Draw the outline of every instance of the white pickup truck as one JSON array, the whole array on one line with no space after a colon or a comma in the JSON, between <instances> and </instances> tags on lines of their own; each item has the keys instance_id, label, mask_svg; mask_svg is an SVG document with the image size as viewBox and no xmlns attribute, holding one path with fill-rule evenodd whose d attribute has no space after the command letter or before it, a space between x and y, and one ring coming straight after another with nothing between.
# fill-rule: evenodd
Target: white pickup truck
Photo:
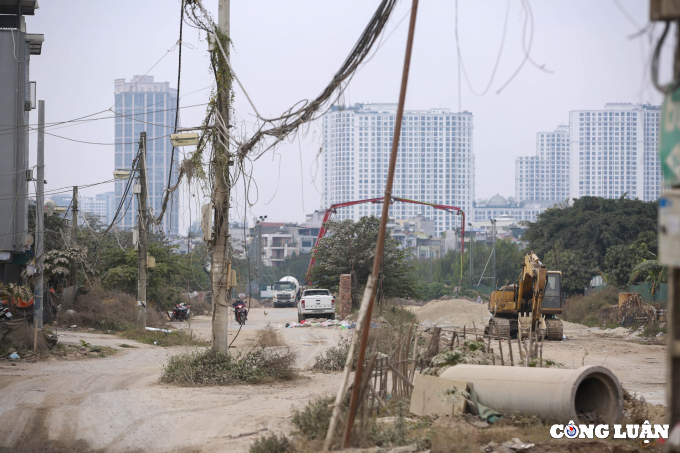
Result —
<instances>
[{"instance_id":1,"label":"white pickup truck","mask_svg":"<svg viewBox=\"0 0 680 453\"><path fill-rule=\"evenodd\" d=\"M335 319L335 299L329 290L323 289L309 289L304 291L300 300L298 303L298 322L308 318L320 318Z\"/></svg>"}]
</instances>

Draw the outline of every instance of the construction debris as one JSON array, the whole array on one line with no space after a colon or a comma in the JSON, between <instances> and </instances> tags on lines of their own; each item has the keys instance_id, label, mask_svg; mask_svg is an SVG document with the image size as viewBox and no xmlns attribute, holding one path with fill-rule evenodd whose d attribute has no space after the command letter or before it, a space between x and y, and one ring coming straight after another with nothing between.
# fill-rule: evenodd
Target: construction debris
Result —
<instances>
[{"instance_id":1,"label":"construction debris","mask_svg":"<svg viewBox=\"0 0 680 453\"><path fill-rule=\"evenodd\" d=\"M624 326L632 324L646 324L656 321L657 317L657 311L654 307L643 302L640 293L630 293L625 301L620 302L619 306L615 306L609 309L604 315L607 321L612 324L618 324Z\"/></svg>"},{"instance_id":2,"label":"construction debris","mask_svg":"<svg viewBox=\"0 0 680 453\"><path fill-rule=\"evenodd\" d=\"M429 375L438 376L447 369L453 366L461 364L482 365L493 365L495 360L494 354L486 352L486 347L482 341L465 340L459 345L455 345L450 349L440 352L432 358L429 367L423 369L423 374Z\"/></svg>"}]
</instances>

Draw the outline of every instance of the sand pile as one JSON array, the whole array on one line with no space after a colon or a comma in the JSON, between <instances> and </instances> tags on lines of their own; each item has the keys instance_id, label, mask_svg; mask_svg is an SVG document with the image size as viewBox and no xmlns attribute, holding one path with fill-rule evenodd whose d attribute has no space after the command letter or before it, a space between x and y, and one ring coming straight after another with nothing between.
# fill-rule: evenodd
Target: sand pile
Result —
<instances>
[{"instance_id":1,"label":"sand pile","mask_svg":"<svg viewBox=\"0 0 680 453\"><path fill-rule=\"evenodd\" d=\"M472 328L473 324L479 328L488 324L489 318L491 317L486 304L479 304L463 299L450 299L446 300L434 300L421 307L413 306L405 307L413 312L421 323L428 321L435 322L436 325L468 326Z\"/></svg>"}]
</instances>

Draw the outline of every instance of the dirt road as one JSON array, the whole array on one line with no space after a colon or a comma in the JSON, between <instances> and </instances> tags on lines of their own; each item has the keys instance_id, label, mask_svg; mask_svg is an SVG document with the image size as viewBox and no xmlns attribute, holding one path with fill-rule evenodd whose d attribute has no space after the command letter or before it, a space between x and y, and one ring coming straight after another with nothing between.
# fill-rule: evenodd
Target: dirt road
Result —
<instances>
[{"instance_id":1,"label":"dirt road","mask_svg":"<svg viewBox=\"0 0 680 453\"><path fill-rule=\"evenodd\" d=\"M665 404L666 358L666 346L645 344L640 343L639 338L624 328L610 329L589 328L585 326L564 322L565 341L545 341L543 349L543 357L560 363L568 368L577 368L583 365L604 365L615 374L625 389L642 397L651 404ZM509 354L507 342L502 341L505 361L509 364ZM516 366L518 358L517 342L513 339L513 351ZM492 348L497 349L497 342L492 340Z\"/></svg>"},{"instance_id":2,"label":"dirt road","mask_svg":"<svg viewBox=\"0 0 680 453\"><path fill-rule=\"evenodd\" d=\"M108 358L76 361L54 361L0 366L0 451L147 451L151 452L184 451L245 451L259 433L233 439L229 437L258 430L278 431L290 429L291 408L305 404L310 399L336 392L340 375L302 373L304 378L296 382L276 385L197 388L179 388L157 384L163 366L171 355L181 352L181 348L164 348L136 343L115 336L83 333L66 333L59 338L61 342L76 343L81 339L93 344L117 348L121 352ZM300 353L298 366L312 365L315 354L336 342L340 331L328 329L282 329L283 337ZM267 317L262 309L253 309L234 346L246 346L259 329L270 323L274 328L296 319L296 309L267 309ZM190 327L199 335L209 339L209 318L197 316ZM134 344L137 349L125 349L118 346L123 343ZM230 332L236 332L232 324Z\"/></svg>"},{"instance_id":3,"label":"dirt road","mask_svg":"<svg viewBox=\"0 0 680 453\"><path fill-rule=\"evenodd\" d=\"M101 359L23 363L11 367L5 360L0 365L0 451L147 451L152 452L179 451L246 451L257 435L290 430L291 408L301 406L314 397L336 393L340 374L315 374L303 371L303 379L292 383L271 385L197 388L180 388L157 384L162 368L170 356L182 352L182 348L164 348L136 343L111 335L67 332L60 336L60 342L77 344L81 339L93 344L113 347L120 351L114 356ZM629 391L638 393L654 404L665 403L665 346L640 345L625 329L602 330L567 323L565 327L566 341L545 343L543 357L559 361L568 367L595 364L608 366ZM313 364L315 356L337 341L342 331L323 328L285 328L285 323L297 320L295 309L258 309L252 310L233 346L241 348L252 344L258 330L268 325L278 330L291 347L299 352L297 366L304 370ZM210 318L197 316L191 323L174 324L206 340L210 339ZM235 338L239 326L231 324L229 338ZM136 349L120 348L121 343L136 344ZM507 343L504 343L506 361L508 357Z\"/></svg>"}]
</instances>

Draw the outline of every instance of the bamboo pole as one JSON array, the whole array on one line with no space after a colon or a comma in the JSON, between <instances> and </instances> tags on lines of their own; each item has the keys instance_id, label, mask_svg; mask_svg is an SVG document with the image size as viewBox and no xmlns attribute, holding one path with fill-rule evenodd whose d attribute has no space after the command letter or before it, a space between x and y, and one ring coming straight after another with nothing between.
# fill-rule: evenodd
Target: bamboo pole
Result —
<instances>
[{"instance_id":1,"label":"bamboo pole","mask_svg":"<svg viewBox=\"0 0 680 453\"><path fill-rule=\"evenodd\" d=\"M504 366L504 359L503 355L501 339L499 329L496 328L497 339L498 339L499 352L501 360L501 365Z\"/></svg>"},{"instance_id":2,"label":"bamboo pole","mask_svg":"<svg viewBox=\"0 0 680 453\"><path fill-rule=\"evenodd\" d=\"M526 366L528 367L530 366L530 362L533 355L533 324L534 323L530 322L529 327L529 341L528 339L529 344L527 357L527 361Z\"/></svg>"},{"instance_id":3,"label":"bamboo pole","mask_svg":"<svg viewBox=\"0 0 680 453\"><path fill-rule=\"evenodd\" d=\"M511 366L514 366L514 362L512 348L511 336L510 327L508 330L508 338L509 354Z\"/></svg>"},{"instance_id":4,"label":"bamboo pole","mask_svg":"<svg viewBox=\"0 0 680 453\"><path fill-rule=\"evenodd\" d=\"M517 339L519 354L519 359L521 364L524 364L524 355L523 357L521 338L522 334L521 323L518 322L518 330Z\"/></svg>"}]
</instances>

